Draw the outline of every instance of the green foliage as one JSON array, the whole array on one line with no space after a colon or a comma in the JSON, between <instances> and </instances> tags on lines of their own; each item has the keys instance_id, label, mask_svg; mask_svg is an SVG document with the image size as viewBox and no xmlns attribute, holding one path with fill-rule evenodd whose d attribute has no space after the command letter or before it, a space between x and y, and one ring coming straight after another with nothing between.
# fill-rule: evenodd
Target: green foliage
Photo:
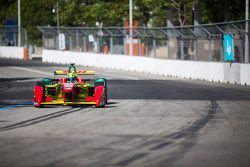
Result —
<instances>
[{"instance_id":1,"label":"green foliage","mask_svg":"<svg viewBox=\"0 0 250 167\"><path fill-rule=\"evenodd\" d=\"M129 0L57 0L59 1L49 0L21 0L21 14L22 26L28 31L28 39L30 43L41 45L41 33L37 30L36 26L56 26L57 23L56 12L51 12L56 6L57 1L59 5L60 26L96 26L96 22L102 22L104 26L123 26L124 22L124 19L129 17ZM140 26L166 26L168 9L170 8L174 8L173 17L173 21L175 26L184 25L192 25L192 13L193 5L198 3L200 7L202 23L206 23L227 21L244 19L245 6L244 1L240 0L160 0L133 0L133 18L139 21ZM7 18L13 17L17 18L17 8L18 0L0 0L0 25Z\"/></svg>"},{"instance_id":2,"label":"green foliage","mask_svg":"<svg viewBox=\"0 0 250 167\"><path fill-rule=\"evenodd\" d=\"M206 23L219 22L223 22L237 20L243 20L245 16L245 1L241 0L208 0L210 1L199 0L199 3L202 9L202 22Z\"/></svg>"}]
</instances>

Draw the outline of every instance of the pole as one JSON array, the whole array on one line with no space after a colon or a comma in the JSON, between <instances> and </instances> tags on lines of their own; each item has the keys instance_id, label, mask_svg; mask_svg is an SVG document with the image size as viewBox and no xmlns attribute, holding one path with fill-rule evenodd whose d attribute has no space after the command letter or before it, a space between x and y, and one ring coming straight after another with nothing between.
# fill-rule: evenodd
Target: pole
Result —
<instances>
[{"instance_id":1,"label":"pole","mask_svg":"<svg viewBox=\"0 0 250 167\"><path fill-rule=\"evenodd\" d=\"M58 1L56 5L57 11L57 29L58 35L60 33L59 28L59 8Z\"/></svg>"},{"instance_id":2,"label":"pole","mask_svg":"<svg viewBox=\"0 0 250 167\"><path fill-rule=\"evenodd\" d=\"M212 42L210 38L208 40L209 44L208 42L208 60L211 61L213 60L212 55Z\"/></svg>"},{"instance_id":3,"label":"pole","mask_svg":"<svg viewBox=\"0 0 250 167\"><path fill-rule=\"evenodd\" d=\"M246 11L245 15L246 19L245 28L246 28L245 39L245 63L249 63L249 40L248 36L249 30L248 24L249 10L249 0L246 0Z\"/></svg>"},{"instance_id":4,"label":"pole","mask_svg":"<svg viewBox=\"0 0 250 167\"><path fill-rule=\"evenodd\" d=\"M126 34L126 27L125 29L126 25L125 23L126 19L127 18L123 17L123 31L125 35L124 34L123 41L123 53L124 55L128 55L130 53L127 53L127 34L126 36L127 32Z\"/></svg>"},{"instance_id":5,"label":"pole","mask_svg":"<svg viewBox=\"0 0 250 167\"><path fill-rule=\"evenodd\" d=\"M20 10L21 6L21 0L18 0L18 45L20 48L21 44L21 8Z\"/></svg>"},{"instance_id":6,"label":"pole","mask_svg":"<svg viewBox=\"0 0 250 167\"><path fill-rule=\"evenodd\" d=\"M58 1L56 5L57 11L57 26L58 40L58 49L60 49L60 43L59 45L60 40L59 33L60 35L59 22L59 8Z\"/></svg>"},{"instance_id":7,"label":"pole","mask_svg":"<svg viewBox=\"0 0 250 167\"><path fill-rule=\"evenodd\" d=\"M181 60L184 60L184 42L182 38L180 39L181 51Z\"/></svg>"},{"instance_id":8,"label":"pole","mask_svg":"<svg viewBox=\"0 0 250 167\"><path fill-rule=\"evenodd\" d=\"M133 13L132 4L132 0L129 0L129 15L130 29L130 48L129 46L130 50L129 48L130 52L130 55L133 56L133 30L132 32L133 24L133 15L132 17Z\"/></svg>"}]
</instances>

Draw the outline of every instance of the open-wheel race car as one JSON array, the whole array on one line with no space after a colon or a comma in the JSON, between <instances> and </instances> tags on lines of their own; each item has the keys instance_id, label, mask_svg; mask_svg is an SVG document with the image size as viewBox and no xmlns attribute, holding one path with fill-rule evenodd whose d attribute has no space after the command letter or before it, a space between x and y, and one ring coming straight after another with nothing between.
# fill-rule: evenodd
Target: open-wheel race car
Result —
<instances>
[{"instance_id":1,"label":"open-wheel race car","mask_svg":"<svg viewBox=\"0 0 250 167\"><path fill-rule=\"evenodd\" d=\"M57 104L68 105L74 105L91 104L97 107L105 107L105 104L107 104L107 80L104 78L95 78L95 72L87 70L76 70L75 65L71 64L67 70L58 70L54 71L54 76L59 75L64 75L64 77L59 79L53 78L45 78L41 81L38 81L34 87L34 107L42 107L45 105ZM92 76L92 78L87 78ZM84 75L86 78L83 78Z\"/></svg>"}]
</instances>

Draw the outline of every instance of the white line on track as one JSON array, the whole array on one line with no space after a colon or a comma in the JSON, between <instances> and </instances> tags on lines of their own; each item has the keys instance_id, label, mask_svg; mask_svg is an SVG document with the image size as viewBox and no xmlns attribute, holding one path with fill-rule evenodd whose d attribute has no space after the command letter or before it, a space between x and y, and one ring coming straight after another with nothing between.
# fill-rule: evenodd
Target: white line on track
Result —
<instances>
[{"instance_id":1,"label":"white line on track","mask_svg":"<svg viewBox=\"0 0 250 167\"><path fill-rule=\"evenodd\" d=\"M136 80L140 80L138 78L134 77L127 76L119 74L115 75L117 74L113 74L105 73L97 72L98 75L102 75L107 77L107 79L123 79Z\"/></svg>"},{"instance_id":2,"label":"white line on track","mask_svg":"<svg viewBox=\"0 0 250 167\"><path fill-rule=\"evenodd\" d=\"M18 80L18 79L15 81L13 82L32 82L41 81L41 79L38 78L36 79L23 80Z\"/></svg>"},{"instance_id":3,"label":"white line on track","mask_svg":"<svg viewBox=\"0 0 250 167\"><path fill-rule=\"evenodd\" d=\"M49 72L45 72L40 70L38 70L27 68L22 67L10 66L12 67L8 67L10 68L18 70L21 70L35 73L43 74L51 76L55 76L53 74Z\"/></svg>"}]
</instances>

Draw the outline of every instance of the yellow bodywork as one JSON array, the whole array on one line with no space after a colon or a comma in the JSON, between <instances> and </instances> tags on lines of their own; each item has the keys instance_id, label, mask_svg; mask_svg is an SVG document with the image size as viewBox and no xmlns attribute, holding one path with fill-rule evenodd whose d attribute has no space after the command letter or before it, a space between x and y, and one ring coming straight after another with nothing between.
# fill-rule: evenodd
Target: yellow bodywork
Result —
<instances>
[{"instance_id":1,"label":"yellow bodywork","mask_svg":"<svg viewBox=\"0 0 250 167\"><path fill-rule=\"evenodd\" d=\"M89 70L78 70L76 71L77 75L95 75L95 71ZM68 71L66 70L56 70L55 72L54 70L54 75L67 75L68 73Z\"/></svg>"},{"instance_id":2,"label":"yellow bodywork","mask_svg":"<svg viewBox=\"0 0 250 167\"><path fill-rule=\"evenodd\" d=\"M77 105L84 104L88 104L92 105L93 103L93 105L97 103L95 102L65 102L61 100L62 101L56 100L55 101L49 102L42 102L41 104L45 105L48 104L46 105L53 104L57 104L72 105Z\"/></svg>"},{"instance_id":3,"label":"yellow bodywork","mask_svg":"<svg viewBox=\"0 0 250 167\"><path fill-rule=\"evenodd\" d=\"M66 101L65 103L64 98L62 86L64 85L59 84L49 85L45 85L44 87L45 91L45 97L50 96L52 97L52 101L42 102L40 103L44 105L54 104L69 105L92 104L96 104L96 102L86 102L85 99L88 95L89 97L89 88L92 87L91 84L87 83L83 84L75 84L74 89L76 92L76 94L74 94L74 102Z\"/></svg>"}]
</instances>

